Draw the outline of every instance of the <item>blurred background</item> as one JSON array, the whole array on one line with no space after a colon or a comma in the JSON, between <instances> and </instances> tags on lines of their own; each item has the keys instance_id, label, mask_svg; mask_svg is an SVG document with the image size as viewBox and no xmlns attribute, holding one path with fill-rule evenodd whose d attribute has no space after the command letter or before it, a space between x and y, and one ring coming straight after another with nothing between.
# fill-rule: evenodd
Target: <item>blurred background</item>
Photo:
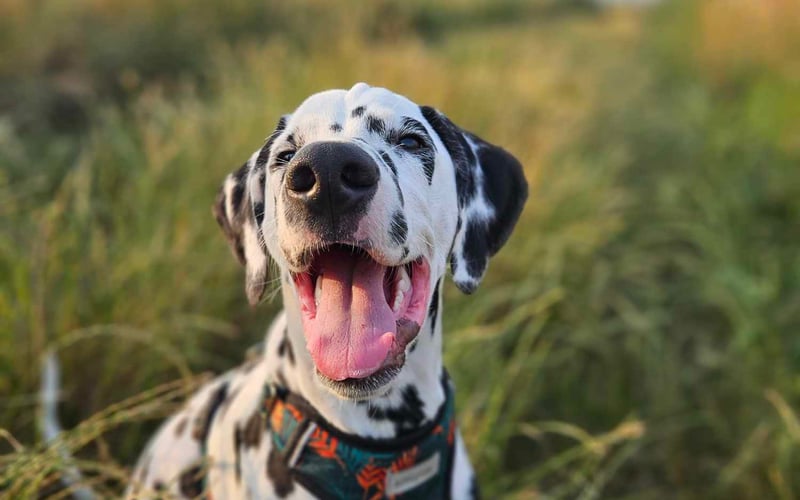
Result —
<instances>
[{"instance_id":1,"label":"blurred background","mask_svg":"<svg viewBox=\"0 0 800 500\"><path fill-rule=\"evenodd\" d=\"M458 124L512 151L524 163L531 188L525 212L511 240L492 262L484 285L468 298L448 284L445 303L445 358L457 386L459 421L486 498L787 499L800 497L800 4L794 0L624 1L550 0L261 1L193 2L186 0L1 0L0 5L0 492L19 499L49 488L66 464L54 448L42 445L36 426L40 357L45 348L56 349L64 370L60 411L68 432L61 440L98 492L117 495L147 437L207 370L222 371L240 362L244 350L262 338L270 318L280 306L277 297L252 310L244 298L242 275L209 211L222 178L257 149L276 121L313 92L367 81L443 110Z\"/></svg>"}]
</instances>

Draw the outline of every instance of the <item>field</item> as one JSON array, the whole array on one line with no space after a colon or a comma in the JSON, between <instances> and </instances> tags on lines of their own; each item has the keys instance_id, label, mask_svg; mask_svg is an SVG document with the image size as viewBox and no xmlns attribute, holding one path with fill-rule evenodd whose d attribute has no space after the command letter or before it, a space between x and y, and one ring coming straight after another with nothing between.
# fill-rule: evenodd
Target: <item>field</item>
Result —
<instances>
[{"instance_id":1,"label":"field","mask_svg":"<svg viewBox=\"0 0 800 500\"><path fill-rule=\"evenodd\" d=\"M459 421L486 498L756 499L800 497L800 58L800 4L791 0L666 2L652 8L601 8L582 0L343 1L190 3L186 0L51 0L44 2L9 0L0 3L0 494L19 499L54 490L54 480L68 465L58 450L68 449L95 489L108 496L118 494L145 439L207 371L220 372L238 363L245 349L261 339L279 298L248 308L241 273L209 211L220 181L258 147L277 119L313 92L365 80L445 111L454 122L510 150L523 162L531 188L529 203L511 240L490 264L487 279L473 296L447 286L444 313L446 363L457 385ZM43 445L36 426L41 355L54 348L63 365L61 417L68 430L56 446Z\"/></svg>"}]
</instances>

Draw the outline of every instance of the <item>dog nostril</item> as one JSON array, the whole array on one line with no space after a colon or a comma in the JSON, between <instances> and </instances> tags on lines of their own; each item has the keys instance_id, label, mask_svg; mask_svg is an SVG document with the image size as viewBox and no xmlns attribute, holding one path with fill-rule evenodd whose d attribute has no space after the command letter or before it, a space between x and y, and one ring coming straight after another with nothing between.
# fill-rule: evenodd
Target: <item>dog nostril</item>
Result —
<instances>
[{"instance_id":1,"label":"dog nostril","mask_svg":"<svg viewBox=\"0 0 800 500\"><path fill-rule=\"evenodd\" d=\"M359 189L368 188L374 186L378 180L377 169L369 165L364 165L356 163L346 163L341 172L341 179L344 185L351 188Z\"/></svg>"},{"instance_id":2,"label":"dog nostril","mask_svg":"<svg viewBox=\"0 0 800 500\"><path fill-rule=\"evenodd\" d=\"M288 189L300 193L304 193L310 191L316 185L316 177L312 169L307 165L297 165L287 174L287 178L286 180Z\"/></svg>"}]
</instances>

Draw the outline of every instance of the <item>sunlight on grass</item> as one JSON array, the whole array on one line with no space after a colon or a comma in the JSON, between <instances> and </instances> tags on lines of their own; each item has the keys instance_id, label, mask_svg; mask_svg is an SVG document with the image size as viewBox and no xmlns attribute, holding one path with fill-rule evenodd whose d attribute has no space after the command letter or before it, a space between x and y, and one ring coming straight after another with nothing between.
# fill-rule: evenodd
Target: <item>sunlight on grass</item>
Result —
<instances>
[{"instance_id":1,"label":"sunlight on grass","mask_svg":"<svg viewBox=\"0 0 800 500\"><path fill-rule=\"evenodd\" d=\"M315 0L292 4L237 2L200 8L181 0L127 4L114 1L48 2L42 11L17 0L0 4L0 82L8 97L0 97L0 357L0 490L16 497L56 491L59 474L76 465L95 489L113 497L127 480L128 468L161 417L174 408L207 370L223 371L240 362L243 350L261 339L279 301L247 308L241 274L209 212L220 181L258 147L280 117L313 92L367 80L441 109L456 123L509 149L524 163L532 194L513 237L492 262L482 288L469 298L448 285L444 311L446 364L457 385L459 422L487 498L793 498L799 493L800 323L800 174L798 46L797 5L791 1L671 3L654 10L598 9L585 2L450 0L434 6L422 1L335 5ZM50 447L38 442L35 420L40 357L47 348L57 348L64 367L61 413L69 431ZM65 448L77 457L68 464L58 451Z\"/></svg>"}]
</instances>

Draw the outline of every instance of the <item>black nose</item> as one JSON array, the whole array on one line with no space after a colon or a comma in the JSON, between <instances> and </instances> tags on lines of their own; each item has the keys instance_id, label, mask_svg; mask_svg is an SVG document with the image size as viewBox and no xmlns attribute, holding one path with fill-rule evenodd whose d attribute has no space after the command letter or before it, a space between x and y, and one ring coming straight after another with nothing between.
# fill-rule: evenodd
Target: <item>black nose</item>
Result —
<instances>
[{"instance_id":1,"label":"black nose","mask_svg":"<svg viewBox=\"0 0 800 500\"><path fill-rule=\"evenodd\" d=\"M363 210L376 191L379 178L378 166L366 152L354 144L330 141L312 143L300 149L289 163L285 176L285 186L287 198L292 205L292 209L304 210L316 216L330 216L334 222L339 214L344 215Z\"/></svg>"}]
</instances>

